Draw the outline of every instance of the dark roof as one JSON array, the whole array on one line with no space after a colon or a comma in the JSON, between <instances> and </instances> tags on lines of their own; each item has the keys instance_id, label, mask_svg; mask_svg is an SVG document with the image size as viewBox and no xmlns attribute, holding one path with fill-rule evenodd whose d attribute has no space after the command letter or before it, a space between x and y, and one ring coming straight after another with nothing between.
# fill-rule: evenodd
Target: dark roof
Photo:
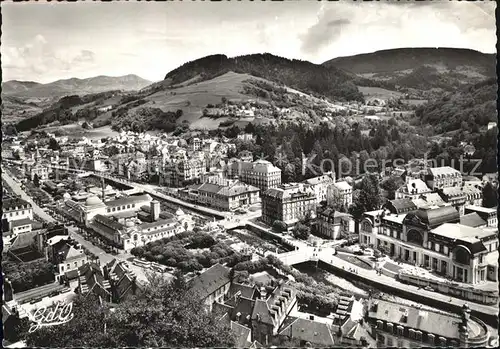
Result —
<instances>
[{"instance_id":1,"label":"dark roof","mask_svg":"<svg viewBox=\"0 0 500 349\"><path fill-rule=\"evenodd\" d=\"M20 209L24 209L31 208L31 204L25 200L19 197L10 197L12 198L7 198L2 200L2 209L3 211L7 211L14 210L17 206L18 210Z\"/></svg>"},{"instance_id":2,"label":"dark roof","mask_svg":"<svg viewBox=\"0 0 500 349\"><path fill-rule=\"evenodd\" d=\"M255 292L255 288L252 286L247 285L239 284L235 282L232 282L230 287L229 294L231 296L236 295L239 291L241 296L252 300Z\"/></svg>"},{"instance_id":3,"label":"dark roof","mask_svg":"<svg viewBox=\"0 0 500 349\"><path fill-rule=\"evenodd\" d=\"M423 224L432 227L436 227L444 223L453 222L459 222L460 218L459 212L452 206L444 206L437 208L422 208L414 212L409 212L405 218L405 223L415 218Z\"/></svg>"},{"instance_id":4,"label":"dark roof","mask_svg":"<svg viewBox=\"0 0 500 349\"><path fill-rule=\"evenodd\" d=\"M334 340L332 332L330 327L328 324L300 318L296 318L295 321L282 330L279 334L287 336L291 338L311 343L313 345L330 346L334 346Z\"/></svg>"},{"instance_id":5,"label":"dark roof","mask_svg":"<svg viewBox=\"0 0 500 349\"><path fill-rule=\"evenodd\" d=\"M39 231L36 230L32 230L32 231L20 234L16 236L13 240L9 249L11 251L31 246L35 241L37 235L38 235Z\"/></svg>"},{"instance_id":6,"label":"dark roof","mask_svg":"<svg viewBox=\"0 0 500 349\"><path fill-rule=\"evenodd\" d=\"M236 343L235 342L235 347L240 348L244 348L249 346L250 344L248 341L251 332L250 328L249 328L238 323L233 321L230 322L230 327L235 337Z\"/></svg>"},{"instance_id":7,"label":"dark roof","mask_svg":"<svg viewBox=\"0 0 500 349\"><path fill-rule=\"evenodd\" d=\"M378 320L387 321L392 323L424 332L447 338L458 339L461 320L459 316L452 314L439 313L428 310L418 309L414 307L381 300L377 300L377 308L374 312L372 307L369 312L369 317ZM406 321L402 318L406 311Z\"/></svg>"},{"instance_id":8,"label":"dark roof","mask_svg":"<svg viewBox=\"0 0 500 349\"><path fill-rule=\"evenodd\" d=\"M140 203L146 201L152 201L151 197L147 194L143 194L141 195L134 195L113 200L114 201L109 201L105 202L105 205L109 207L113 207L125 205L130 204L135 204Z\"/></svg>"},{"instance_id":9,"label":"dark roof","mask_svg":"<svg viewBox=\"0 0 500 349\"><path fill-rule=\"evenodd\" d=\"M487 222L482 219L476 212L472 212L474 213L465 214L464 216L460 217L460 224L465 225L471 227L479 227L487 224Z\"/></svg>"},{"instance_id":10,"label":"dark roof","mask_svg":"<svg viewBox=\"0 0 500 349\"><path fill-rule=\"evenodd\" d=\"M11 221L11 225L12 227L16 227L31 224L36 223L36 222L28 218L22 218L24 219L15 220Z\"/></svg>"},{"instance_id":11,"label":"dark roof","mask_svg":"<svg viewBox=\"0 0 500 349\"><path fill-rule=\"evenodd\" d=\"M391 200L389 201L390 205L390 207L394 208L395 212L392 213L402 213L417 210L417 206L413 203L411 199L407 198L401 198L403 199L399 199Z\"/></svg>"},{"instance_id":12,"label":"dark roof","mask_svg":"<svg viewBox=\"0 0 500 349\"><path fill-rule=\"evenodd\" d=\"M220 264L216 264L204 272L190 281L191 289L194 292L198 295L200 299L204 299L226 284L230 283L229 272L230 270Z\"/></svg>"},{"instance_id":13,"label":"dark roof","mask_svg":"<svg viewBox=\"0 0 500 349\"><path fill-rule=\"evenodd\" d=\"M65 272L65 275L66 279L71 280L75 279L79 277L78 270L79 269L76 269L72 270Z\"/></svg>"}]
</instances>

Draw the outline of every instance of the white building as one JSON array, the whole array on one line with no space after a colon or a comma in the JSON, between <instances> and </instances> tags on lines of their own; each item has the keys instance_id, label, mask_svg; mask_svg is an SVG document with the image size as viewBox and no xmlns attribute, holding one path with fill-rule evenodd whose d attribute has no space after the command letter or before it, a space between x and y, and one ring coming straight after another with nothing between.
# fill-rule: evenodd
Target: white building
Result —
<instances>
[{"instance_id":1,"label":"white building","mask_svg":"<svg viewBox=\"0 0 500 349\"><path fill-rule=\"evenodd\" d=\"M335 183L335 173L330 172L320 176L316 177L305 180L304 183L310 185L314 191L316 196L317 204L324 201L327 201L327 194L328 188L331 184Z\"/></svg>"},{"instance_id":2,"label":"white building","mask_svg":"<svg viewBox=\"0 0 500 349\"><path fill-rule=\"evenodd\" d=\"M353 191L352 186L345 181L341 181L332 184L328 186L327 191L327 201L328 205L332 205L336 204L333 202L334 198L340 195L342 204L348 207L352 205L353 197Z\"/></svg>"}]
</instances>

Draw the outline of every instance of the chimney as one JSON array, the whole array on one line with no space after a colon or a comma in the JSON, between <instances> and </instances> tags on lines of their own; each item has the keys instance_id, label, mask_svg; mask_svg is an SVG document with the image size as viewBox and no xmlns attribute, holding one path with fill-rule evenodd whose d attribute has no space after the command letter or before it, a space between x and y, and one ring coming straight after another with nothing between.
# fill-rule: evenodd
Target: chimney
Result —
<instances>
[{"instance_id":1,"label":"chimney","mask_svg":"<svg viewBox=\"0 0 500 349\"><path fill-rule=\"evenodd\" d=\"M263 285L260 289L260 291L261 299L265 301L267 298L267 292L265 287Z\"/></svg>"},{"instance_id":2,"label":"chimney","mask_svg":"<svg viewBox=\"0 0 500 349\"><path fill-rule=\"evenodd\" d=\"M159 219L160 209L160 204L158 201L154 200L152 200L150 206L150 214L152 221L156 221Z\"/></svg>"}]
</instances>

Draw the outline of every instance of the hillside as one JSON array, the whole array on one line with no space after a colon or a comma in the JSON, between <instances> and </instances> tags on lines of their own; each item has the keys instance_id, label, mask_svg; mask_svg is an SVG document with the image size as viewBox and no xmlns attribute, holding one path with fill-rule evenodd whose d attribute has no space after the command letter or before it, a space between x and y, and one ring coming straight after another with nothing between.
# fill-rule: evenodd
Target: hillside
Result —
<instances>
[{"instance_id":1,"label":"hillside","mask_svg":"<svg viewBox=\"0 0 500 349\"><path fill-rule=\"evenodd\" d=\"M2 94L9 94L22 93L26 91L39 85L40 85L40 83L31 81L24 81L10 80L12 81L2 82L1 86L2 90Z\"/></svg>"},{"instance_id":2,"label":"hillside","mask_svg":"<svg viewBox=\"0 0 500 349\"><path fill-rule=\"evenodd\" d=\"M448 48L403 48L379 51L373 53L337 58L325 62L321 65L330 68L336 68L349 71L361 77L382 81L399 89L410 88L425 90L434 88L451 91L467 84L476 83L496 75L496 56L492 54L484 54L475 50Z\"/></svg>"},{"instance_id":3,"label":"hillside","mask_svg":"<svg viewBox=\"0 0 500 349\"><path fill-rule=\"evenodd\" d=\"M482 82L462 88L454 93L450 93L438 100L429 103L418 108L415 114L417 123L434 125L436 133L440 133L452 131L460 129L478 133L480 128L486 126L488 122L497 121L496 98L497 100L497 84L496 79L489 79Z\"/></svg>"},{"instance_id":4,"label":"hillside","mask_svg":"<svg viewBox=\"0 0 500 349\"><path fill-rule=\"evenodd\" d=\"M100 76L84 79L73 78L69 79L55 81L47 84L42 84L30 82L8 81L2 84L2 95L21 97L61 97L67 95L96 93L113 90L123 90L128 91L139 90L152 83L135 75L127 75L119 77Z\"/></svg>"},{"instance_id":5,"label":"hillside","mask_svg":"<svg viewBox=\"0 0 500 349\"><path fill-rule=\"evenodd\" d=\"M175 85L195 77L202 81L212 79L231 71L242 74L247 74L276 82L307 93L325 96L333 99L356 100L362 101L363 97L354 84L352 76L334 67L328 68L305 61L288 59L265 53L241 56L230 58L224 55L212 55L186 63L165 75L164 85Z\"/></svg>"}]
</instances>

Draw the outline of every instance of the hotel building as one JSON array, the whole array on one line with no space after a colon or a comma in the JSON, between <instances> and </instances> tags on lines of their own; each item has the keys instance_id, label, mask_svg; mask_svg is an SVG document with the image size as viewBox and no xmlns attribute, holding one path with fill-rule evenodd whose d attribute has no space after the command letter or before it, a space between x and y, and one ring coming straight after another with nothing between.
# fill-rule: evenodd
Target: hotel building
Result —
<instances>
[{"instance_id":1,"label":"hotel building","mask_svg":"<svg viewBox=\"0 0 500 349\"><path fill-rule=\"evenodd\" d=\"M463 181L461 173L453 168L448 166L443 166L445 167L429 168L425 177L427 185L431 190L440 189L450 187L460 187Z\"/></svg>"},{"instance_id":2,"label":"hotel building","mask_svg":"<svg viewBox=\"0 0 500 349\"><path fill-rule=\"evenodd\" d=\"M313 191L307 186L297 183L292 184L284 184L276 188L269 189L261 196L262 204L262 220L267 224L272 225L274 221L278 220L283 222L289 227L294 225L309 214L314 213L316 206L316 197Z\"/></svg>"},{"instance_id":3,"label":"hotel building","mask_svg":"<svg viewBox=\"0 0 500 349\"><path fill-rule=\"evenodd\" d=\"M281 170L268 161L262 160L258 160L254 162L239 161L233 162L227 165L226 170L227 176L230 178L237 178L241 181L259 188L263 192L268 189L278 187L281 183Z\"/></svg>"},{"instance_id":4,"label":"hotel building","mask_svg":"<svg viewBox=\"0 0 500 349\"><path fill-rule=\"evenodd\" d=\"M405 347L409 348L420 347L482 347L487 346L490 335L488 328L483 321L470 315L470 310L465 303L460 315L423 309L416 307L378 299L370 301L368 312L368 321L372 327L372 331L377 340L377 347Z\"/></svg>"},{"instance_id":5,"label":"hotel building","mask_svg":"<svg viewBox=\"0 0 500 349\"><path fill-rule=\"evenodd\" d=\"M204 205L225 211L232 211L236 209L248 206L260 202L259 191L257 187L232 180L232 181L225 184L205 183L192 185L185 189L177 191L182 198Z\"/></svg>"},{"instance_id":6,"label":"hotel building","mask_svg":"<svg viewBox=\"0 0 500 349\"><path fill-rule=\"evenodd\" d=\"M328 188L331 184L335 183L335 174L330 172L321 176L316 177L305 180L304 183L311 186L314 191L316 196L316 200L317 204L327 200L327 194Z\"/></svg>"},{"instance_id":7,"label":"hotel building","mask_svg":"<svg viewBox=\"0 0 500 349\"><path fill-rule=\"evenodd\" d=\"M360 243L372 245L380 249L386 250L389 255L397 257L404 261L420 265L430 270L459 282L475 284L490 280L496 280L496 272L498 268L498 241L496 229L482 229L461 225L459 212L452 206L435 207L415 209L415 205L409 199L401 199L392 201L381 210L366 212L361 222L360 233Z\"/></svg>"}]
</instances>

